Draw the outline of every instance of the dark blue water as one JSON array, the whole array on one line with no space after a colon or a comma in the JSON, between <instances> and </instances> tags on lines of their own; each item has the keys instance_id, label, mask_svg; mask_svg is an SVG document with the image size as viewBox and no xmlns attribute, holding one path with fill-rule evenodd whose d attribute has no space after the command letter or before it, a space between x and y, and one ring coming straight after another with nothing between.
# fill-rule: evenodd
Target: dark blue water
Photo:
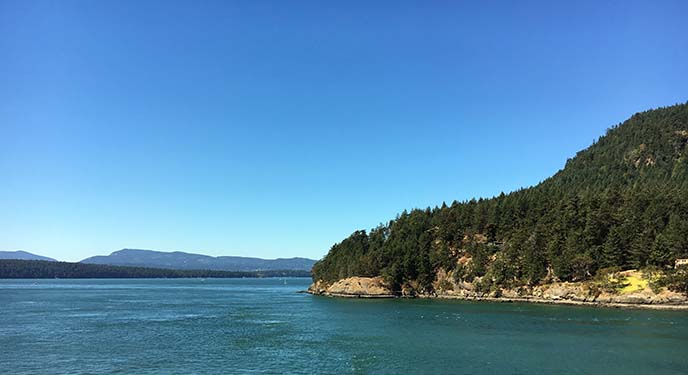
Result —
<instances>
[{"instance_id":1,"label":"dark blue water","mask_svg":"<svg viewBox=\"0 0 688 375\"><path fill-rule=\"evenodd\" d=\"M453 301L334 299L295 293L308 286L308 279L161 279L155 280L0 280L0 374L218 374L536 374L688 374L688 312L627 310L539 305Z\"/></svg>"}]
</instances>

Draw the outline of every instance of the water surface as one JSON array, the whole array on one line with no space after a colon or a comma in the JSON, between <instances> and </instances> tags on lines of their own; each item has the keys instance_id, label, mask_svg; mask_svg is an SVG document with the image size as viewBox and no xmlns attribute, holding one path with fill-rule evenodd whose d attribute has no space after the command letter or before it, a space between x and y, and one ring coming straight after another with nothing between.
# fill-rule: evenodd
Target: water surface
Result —
<instances>
[{"instance_id":1,"label":"water surface","mask_svg":"<svg viewBox=\"0 0 688 375\"><path fill-rule=\"evenodd\" d=\"M116 280L0 280L0 372L11 374L207 374L519 374L688 374L688 313L677 311L653 311L525 304L427 300L391 300L335 299L295 293L307 287L309 279L122 279Z\"/></svg>"}]
</instances>

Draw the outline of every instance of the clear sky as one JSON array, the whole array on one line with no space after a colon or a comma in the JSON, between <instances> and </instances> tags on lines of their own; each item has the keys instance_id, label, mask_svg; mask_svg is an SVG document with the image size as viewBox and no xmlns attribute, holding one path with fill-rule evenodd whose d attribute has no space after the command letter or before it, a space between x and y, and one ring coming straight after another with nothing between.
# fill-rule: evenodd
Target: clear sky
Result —
<instances>
[{"instance_id":1,"label":"clear sky","mask_svg":"<svg viewBox=\"0 0 688 375\"><path fill-rule=\"evenodd\" d=\"M605 2L521 1L430 2L309 1L0 1L0 250L25 250L71 262L124 247L266 257L322 257L332 245L357 229L368 229L406 209L493 195L538 183L564 166L565 160L635 112L688 100L688 1Z\"/></svg>"}]
</instances>

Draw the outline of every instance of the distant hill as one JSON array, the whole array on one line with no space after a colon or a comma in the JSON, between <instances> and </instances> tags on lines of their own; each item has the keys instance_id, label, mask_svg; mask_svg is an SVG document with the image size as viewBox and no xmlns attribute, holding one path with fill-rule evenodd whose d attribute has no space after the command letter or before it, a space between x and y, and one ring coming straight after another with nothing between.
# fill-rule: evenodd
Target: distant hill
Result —
<instances>
[{"instance_id":1,"label":"distant hill","mask_svg":"<svg viewBox=\"0 0 688 375\"><path fill-rule=\"evenodd\" d=\"M0 251L0 259L26 260L35 260L52 261L56 261L55 259L34 254L24 251Z\"/></svg>"},{"instance_id":2,"label":"distant hill","mask_svg":"<svg viewBox=\"0 0 688 375\"><path fill-rule=\"evenodd\" d=\"M269 277L308 277L310 272L301 270L236 272L205 270L179 270L156 268L133 267L49 261L31 260L0 260L0 279L52 278L237 278L256 277L260 278Z\"/></svg>"},{"instance_id":3,"label":"distant hill","mask_svg":"<svg viewBox=\"0 0 688 375\"><path fill-rule=\"evenodd\" d=\"M224 271L258 271L281 270L295 270L310 271L316 260L301 258L275 259L274 260L248 257L228 256L213 257L205 255L180 252L167 252L133 249L123 249L112 253L107 256L95 256L82 260L81 263L160 268L183 270L191 270L202 269Z\"/></svg>"}]
</instances>

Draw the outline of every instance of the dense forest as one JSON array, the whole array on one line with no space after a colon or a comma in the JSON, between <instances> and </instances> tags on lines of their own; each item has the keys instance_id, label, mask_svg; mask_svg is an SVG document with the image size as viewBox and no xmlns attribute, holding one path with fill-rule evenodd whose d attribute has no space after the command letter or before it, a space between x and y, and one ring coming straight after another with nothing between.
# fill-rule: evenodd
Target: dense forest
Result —
<instances>
[{"instance_id":1,"label":"dense forest","mask_svg":"<svg viewBox=\"0 0 688 375\"><path fill-rule=\"evenodd\" d=\"M233 278L256 277L309 277L310 273L306 271L291 270L279 271L262 271L242 272L203 270L178 270L154 268L119 266L32 260L0 260L0 279L45 278Z\"/></svg>"},{"instance_id":2,"label":"dense forest","mask_svg":"<svg viewBox=\"0 0 688 375\"><path fill-rule=\"evenodd\" d=\"M511 287L554 281L581 281L591 278L600 270L652 267L666 269L672 267L676 258L688 258L688 103L635 114L625 122L613 127L589 147L567 161L564 168L536 186L491 198L444 204L438 207L405 211L392 220L368 231L359 230L331 248L328 254L313 267L313 279L330 283L349 276L383 276L395 291L412 282L422 292L432 292L434 281L439 270L451 273L457 281L478 282L482 288Z\"/></svg>"}]
</instances>

